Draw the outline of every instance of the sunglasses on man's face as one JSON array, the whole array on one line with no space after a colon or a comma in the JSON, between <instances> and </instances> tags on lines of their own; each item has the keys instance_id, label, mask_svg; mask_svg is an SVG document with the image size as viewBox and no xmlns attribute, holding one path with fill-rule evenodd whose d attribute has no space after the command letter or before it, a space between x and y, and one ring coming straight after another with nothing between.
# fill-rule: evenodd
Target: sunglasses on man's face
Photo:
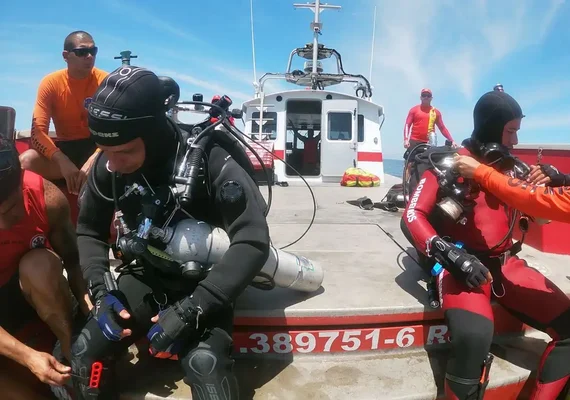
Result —
<instances>
[{"instance_id":1,"label":"sunglasses on man's face","mask_svg":"<svg viewBox=\"0 0 570 400\"><path fill-rule=\"evenodd\" d=\"M73 52L77 57L85 57L89 54L90 54L94 57L95 57L98 51L98 49L95 45L94 47L87 47L75 48L69 51L69 52Z\"/></svg>"},{"instance_id":2,"label":"sunglasses on man's face","mask_svg":"<svg viewBox=\"0 0 570 400\"><path fill-rule=\"evenodd\" d=\"M423 98L431 98L432 96L432 95L425 93L420 96Z\"/></svg>"}]
</instances>

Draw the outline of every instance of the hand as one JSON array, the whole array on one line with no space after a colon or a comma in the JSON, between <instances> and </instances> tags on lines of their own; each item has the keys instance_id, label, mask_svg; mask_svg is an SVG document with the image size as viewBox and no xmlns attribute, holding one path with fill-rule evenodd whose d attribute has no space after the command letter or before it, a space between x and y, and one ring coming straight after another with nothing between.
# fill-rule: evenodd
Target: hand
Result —
<instances>
[{"instance_id":1,"label":"hand","mask_svg":"<svg viewBox=\"0 0 570 400\"><path fill-rule=\"evenodd\" d=\"M436 235L429 243L429 251L453 276L462 281L470 288L475 288L487 283L491 283L493 279L489 270L480 262L478 258L466 252L463 248L459 248Z\"/></svg>"},{"instance_id":2,"label":"hand","mask_svg":"<svg viewBox=\"0 0 570 400\"><path fill-rule=\"evenodd\" d=\"M538 177L545 176L538 182L543 182L547 186L556 187L560 187L570 185L570 176L560 173L558 169L551 165L547 164L543 164L539 166L541 172L535 172Z\"/></svg>"},{"instance_id":3,"label":"hand","mask_svg":"<svg viewBox=\"0 0 570 400\"><path fill-rule=\"evenodd\" d=\"M34 351L26 360L26 367L43 383L56 386L62 386L71 378L71 367L63 365L55 359L52 355L42 352Z\"/></svg>"},{"instance_id":4,"label":"hand","mask_svg":"<svg viewBox=\"0 0 570 400\"><path fill-rule=\"evenodd\" d=\"M90 170L94 162L97 155L96 151L84 164L78 173L77 184L78 184L77 188L78 192L80 191L83 185L86 181Z\"/></svg>"},{"instance_id":5,"label":"hand","mask_svg":"<svg viewBox=\"0 0 570 400\"><path fill-rule=\"evenodd\" d=\"M472 157L468 156L460 155L456 155L454 158L454 162L455 168L463 177L468 178L473 178L476 169L479 167L480 163Z\"/></svg>"},{"instance_id":6,"label":"hand","mask_svg":"<svg viewBox=\"0 0 570 400\"><path fill-rule=\"evenodd\" d=\"M464 280L469 288L476 288L485 284L490 283L493 281L492 275L488 269L474 256L470 255L466 253L467 258L463 263L461 270L465 275Z\"/></svg>"},{"instance_id":7,"label":"hand","mask_svg":"<svg viewBox=\"0 0 570 400\"><path fill-rule=\"evenodd\" d=\"M61 174L65 180L67 185L67 189L70 194L78 194L80 186L78 186L79 178L79 170L63 152L59 151L54 154L54 158L58 165L60 170Z\"/></svg>"},{"instance_id":8,"label":"hand","mask_svg":"<svg viewBox=\"0 0 570 400\"><path fill-rule=\"evenodd\" d=\"M452 143L452 148L459 148L460 146L461 145L457 144L454 140Z\"/></svg>"},{"instance_id":9,"label":"hand","mask_svg":"<svg viewBox=\"0 0 570 400\"><path fill-rule=\"evenodd\" d=\"M407 140L405 140L404 143L404 148L406 148L406 149L410 147L410 142Z\"/></svg>"},{"instance_id":10,"label":"hand","mask_svg":"<svg viewBox=\"0 0 570 400\"><path fill-rule=\"evenodd\" d=\"M198 311L192 303L189 296L164 310L150 320L155 323L147 333L147 337L150 342L149 352L153 355L165 358L178 352L183 342L191 338L196 334L198 326Z\"/></svg>"},{"instance_id":11,"label":"hand","mask_svg":"<svg viewBox=\"0 0 570 400\"><path fill-rule=\"evenodd\" d=\"M111 294L115 292L109 292L97 300L94 309L94 316L97 321L100 328L107 339L113 341L119 341L123 338L131 335L132 331L129 329L123 329L120 325L120 321L117 315L124 320L130 319L130 315L127 311L124 306L114 294Z\"/></svg>"},{"instance_id":12,"label":"hand","mask_svg":"<svg viewBox=\"0 0 570 400\"><path fill-rule=\"evenodd\" d=\"M540 165L539 166L533 165L531 167L531 171L529 175L526 180L530 183L534 185L540 185L549 183L551 180L543 171Z\"/></svg>"}]
</instances>

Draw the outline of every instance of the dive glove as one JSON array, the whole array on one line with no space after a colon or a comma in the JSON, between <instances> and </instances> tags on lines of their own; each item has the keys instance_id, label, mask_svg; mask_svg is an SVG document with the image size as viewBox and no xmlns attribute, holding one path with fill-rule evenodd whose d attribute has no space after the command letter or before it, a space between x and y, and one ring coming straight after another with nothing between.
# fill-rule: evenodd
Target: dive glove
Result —
<instances>
[{"instance_id":1,"label":"dive glove","mask_svg":"<svg viewBox=\"0 0 570 400\"><path fill-rule=\"evenodd\" d=\"M118 314L126 308L116 296L117 292L113 291L111 292L107 292L96 300L95 306L93 310L94 317L97 321L100 328L107 339L111 341L120 341L122 337L121 336L124 328L119 325L119 323L122 319Z\"/></svg>"},{"instance_id":2,"label":"dive glove","mask_svg":"<svg viewBox=\"0 0 570 400\"><path fill-rule=\"evenodd\" d=\"M151 327L147 334L150 344L149 352L155 356L161 353L172 355L176 355L184 342L195 337L198 331L198 319L201 313L199 307L194 306L190 296L176 303L159 313L158 322Z\"/></svg>"},{"instance_id":3,"label":"dive glove","mask_svg":"<svg viewBox=\"0 0 570 400\"><path fill-rule=\"evenodd\" d=\"M436 236L429 241L429 253L455 277L464 281L469 288L475 288L492 281L491 275L488 269L481 263L477 257L469 254L463 249L458 248L438 236Z\"/></svg>"},{"instance_id":4,"label":"dive glove","mask_svg":"<svg viewBox=\"0 0 570 400\"><path fill-rule=\"evenodd\" d=\"M550 182L547 183L546 186L555 187L570 186L570 175L566 175L559 172L557 168L549 164L541 164L540 167L542 171L546 176L550 178Z\"/></svg>"}]
</instances>

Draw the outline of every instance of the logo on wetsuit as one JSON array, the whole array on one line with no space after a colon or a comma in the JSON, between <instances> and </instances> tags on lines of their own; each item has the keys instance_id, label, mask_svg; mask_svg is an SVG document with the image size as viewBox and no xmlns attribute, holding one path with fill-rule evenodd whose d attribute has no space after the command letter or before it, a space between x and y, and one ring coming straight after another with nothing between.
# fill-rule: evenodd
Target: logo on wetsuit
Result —
<instances>
[{"instance_id":1,"label":"logo on wetsuit","mask_svg":"<svg viewBox=\"0 0 570 400\"><path fill-rule=\"evenodd\" d=\"M44 248L46 243L46 237L42 234L38 234L34 236L33 236L31 240L30 241L30 248L33 249L40 248Z\"/></svg>"},{"instance_id":2,"label":"logo on wetsuit","mask_svg":"<svg viewBox=\"0 0 570 400\"><path fill-rule=\"evenodd\" d=\"M89 129L92 134L101 137L108 138L119 137L119 132L99 132L94 130L90 128L91 129Z\"/></svg>"},{"instance_id":3,"label":"logo on wetsuit","mask_svg":"<svg viewBox=\"0 0 570 400\"><path fill-rule=\"evenodd\" d=\"M88 108L92 101L92 97L88 97L84 99L84 108L87 109L88 109Z\"/></svg>"},{"instance_id":4,"label":"logo on wetsuit","mask_svg":"<svg viewBox=\"0 0 570 400\"><path fill-rule=\"evenodd\" d=\"M422 178L424 179L421 179L415 191L410 203L408 207L407 214L406 213L407 221L410 223L417 219L415 211L415 208L420 195L421 191L426 180L426 178Z\"/></svg>"}]
</instances>

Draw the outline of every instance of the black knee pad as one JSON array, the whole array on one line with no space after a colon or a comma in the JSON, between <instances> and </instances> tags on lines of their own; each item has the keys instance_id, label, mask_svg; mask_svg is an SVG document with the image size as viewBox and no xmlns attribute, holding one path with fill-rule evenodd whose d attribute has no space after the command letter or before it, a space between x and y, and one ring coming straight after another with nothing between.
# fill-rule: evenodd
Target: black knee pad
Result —
<instances>
[{"instance_id":1,"label":"black knee pad","mask_svg":"<svg viewBox=\"0 0 570 400\"><path fill-rule=\"evenodd\" d=\"M193 398L199 399L218 398L222 400L239 398L237 381L232 371L234 362L231 356L232 339L226 332L218 328L214 328L203 341L181 358L181 363L185 373L184 382L191 386Z\"/></svg>"},{"instance_id":2,"label":"black knee pad","mask_svg":"<svg viewBox=\"0 0 570 400\"><path fill-rule=\"evenodd\" d=\"M72 342L72 358L71 362L72 372L72 380L75 394L74 399L84 400L107 399L118 399L118 394L113 393L114 381L114 366L115 360L111 357L106 357L95 360L90 354L90 350L88 346L88 340L90 336L90 332L85 328Z\"/></svg>"},{"instance_id":3,"label":"black knee pad","mask_svg":"<svg viewBox=\"0 0 570 400\"><path fill-rule=\"evenodd\" d=\"M554 382L567 376L570 375L570 338L560 340L555 342L554 347L550 352L545 360L541 370L539 373L539 378L541 383L547 383Z\"/></svg>"},{"instance_id":4,"label":"black knee pad","mask_svg":"<svg viewBox=\"0 0 570 400\"><path fill-rule=\"evenodd\" d=\"M445 315L450 331L450 339L452 346L452 351L447 366L447 373L456 379L448 379L448 384L452 391L460 398L468 398L477 394L478 390L478 381L481 376L482 366L488 356L492 341L494 332L494 326L492 321L481 315L468 311L460 309L446 310Z\"/></svg>"}]
</instances>

